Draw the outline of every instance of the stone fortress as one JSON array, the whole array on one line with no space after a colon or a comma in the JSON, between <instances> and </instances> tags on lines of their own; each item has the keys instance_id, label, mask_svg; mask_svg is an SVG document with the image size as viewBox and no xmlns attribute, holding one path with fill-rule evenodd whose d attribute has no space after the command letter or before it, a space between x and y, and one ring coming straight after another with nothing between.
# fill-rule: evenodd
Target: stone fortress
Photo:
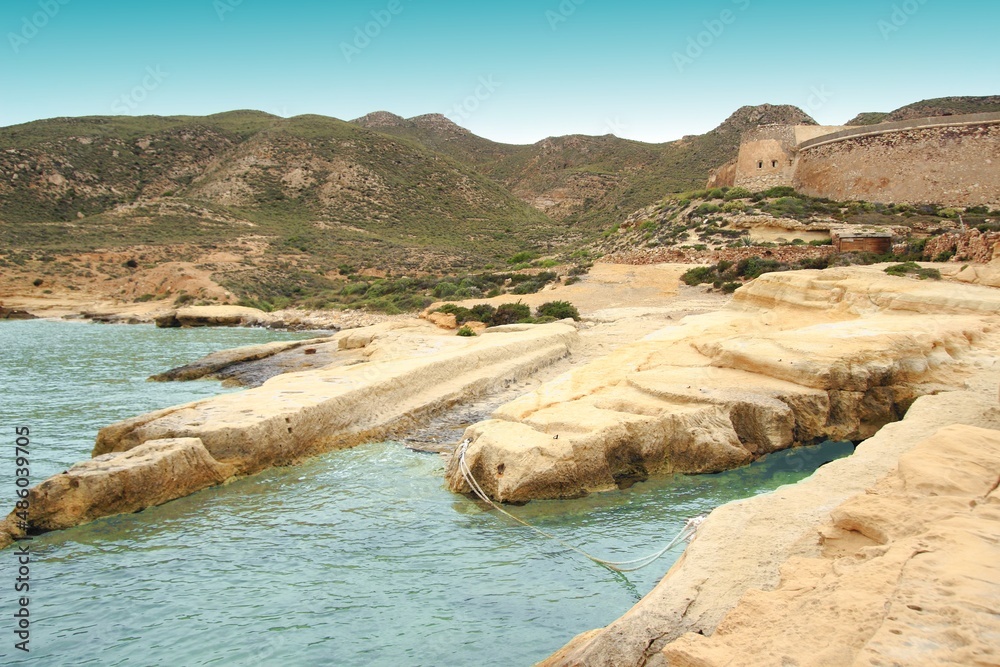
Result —
<instances>
[{"instance_id":1,"label":"stone fortress","mask_svg":"<svg viewBox=\"0 0 1000 667\"><path fill-rule=\"evenodd\" d=\"M789 186L804 194L841 201L856 200L903 204L936 204L965 207L1000 206L1000 112L968 115L943 116L865 126L767 125L755 128L744 135L737 159L715 170L710 177L708 187L743 187L755 192L778 186Z\"/></svg>"}]
</instances>

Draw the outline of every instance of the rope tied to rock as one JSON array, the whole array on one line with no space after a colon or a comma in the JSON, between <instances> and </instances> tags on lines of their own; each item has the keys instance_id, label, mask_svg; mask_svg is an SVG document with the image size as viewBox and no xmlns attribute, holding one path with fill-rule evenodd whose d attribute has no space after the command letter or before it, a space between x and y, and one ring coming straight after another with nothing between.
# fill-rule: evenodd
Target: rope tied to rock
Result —
<instances>
[{"instance_id":1,"label":"rope tied to rock","mask_svg":"<svg viewBox=\"0 0 1000 667\"><path fill-rule=\"evenodd\" d=\"M683 541L689 542L693 540L700 526L707 516L703 515L689 519L679 533L661 550L643 557L626 561L613 561L599 558L512 514L504 509L487 495L475 478L466 460L466 453L471 440L467 438L460 446L458 453L458 467L464 479L476 497L500 513L519 524L608 569L618 572L634 572L645 568L654 563L679 543Z\"/></svg>"}]
</instances>

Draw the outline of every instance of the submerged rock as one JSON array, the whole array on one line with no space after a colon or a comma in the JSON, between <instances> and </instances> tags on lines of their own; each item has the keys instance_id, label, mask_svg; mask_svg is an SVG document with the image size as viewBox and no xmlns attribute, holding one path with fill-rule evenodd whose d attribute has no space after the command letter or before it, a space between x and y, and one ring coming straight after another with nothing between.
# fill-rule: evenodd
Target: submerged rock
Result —
<instances>
[{"instance_id":1,"label":"submerged rock","mask_svg":"<svg viewBox=\"0 0 1000 667\"><path fill-rule=\"evenodd\" d=\"M270 358L282 353L308 346L329 343L329 337L297 341L281 341L214 352L195 362L150 377L149 379L156 382L187 381L214 376L236 365Z\"/></svg>"}]
</instances>

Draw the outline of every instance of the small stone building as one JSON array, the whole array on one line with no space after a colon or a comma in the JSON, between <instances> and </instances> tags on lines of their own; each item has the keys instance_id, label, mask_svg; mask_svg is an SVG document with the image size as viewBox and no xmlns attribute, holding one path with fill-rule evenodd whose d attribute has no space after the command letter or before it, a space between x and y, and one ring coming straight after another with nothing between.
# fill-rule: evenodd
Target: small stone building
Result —
<instances>
[{"instance_id":1,"label":"small stone building","mask_svg":"<svg viewBox=\"0 0 1000 667\"><path fill-rule=\"evenodd\" d=\"M878 230L834 229L831 233L833 244L838 252L869 252L877 254L887 254L892 251L893 239L893 233Z\"/></svg>"}]
</instances>

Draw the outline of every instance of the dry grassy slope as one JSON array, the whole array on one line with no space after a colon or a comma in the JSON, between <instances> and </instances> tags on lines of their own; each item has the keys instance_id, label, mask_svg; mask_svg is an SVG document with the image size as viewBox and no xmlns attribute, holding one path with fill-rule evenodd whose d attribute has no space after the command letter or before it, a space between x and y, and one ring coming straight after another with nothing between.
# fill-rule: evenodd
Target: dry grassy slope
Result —
<instances>
[{"instance_id":1,"label":"dry grassy slope","mask_svg":"<svg viewBox=\"0 0 1000 667\"><path fill-rule=\"evenodd\" d=\"M575 135L551 138L526 146L500 144L474 135L440 115L421 116L407 120L386 112L376 112L352 122L380 131L409 138L470 165L507 188L523 200L555 219L579 224L584 233L620 221L632 211L656 202L666 193L695 189L701 186L709 170L735 157L743 132L757 125L775 123L816 123L796 106L766 105L742 107L714 130L706 134L664 144L648 144L607 135L599 137Z\"/></svg>"},{"instance_id":2,"label":"dry grassy slope","mask_svg":"<svg viewBox=\"0 0 1000 667\"><path fill-rule=\"evenodd\" d=\"M902 107L892 112L868 112L860 114L846 123L848 125L870 125L886 122L901 121L938 116L996 112L1000 112L1000 96L984 96L980 97L949 97L926 100Z\"/></svg>"},{"instance_id":3,"label":"dry grassy slope","mask_svg":"<svg viewBox=\"0 0 1000 667\"><path fill-rule=\"evenodd\" d=\"M228 240L251 231L273 238L277 253L284 250L365 262L408 257L413 250L437 252L475 262L508 256L525 245L544 246L560 234L561 228L473 169L417 143L317 115L283 119L257 112L236 112L203 118L173 117L55 119L0 129L0 241L12 248L82 251L125 244Z\"/></svg>"}]
</instances>

